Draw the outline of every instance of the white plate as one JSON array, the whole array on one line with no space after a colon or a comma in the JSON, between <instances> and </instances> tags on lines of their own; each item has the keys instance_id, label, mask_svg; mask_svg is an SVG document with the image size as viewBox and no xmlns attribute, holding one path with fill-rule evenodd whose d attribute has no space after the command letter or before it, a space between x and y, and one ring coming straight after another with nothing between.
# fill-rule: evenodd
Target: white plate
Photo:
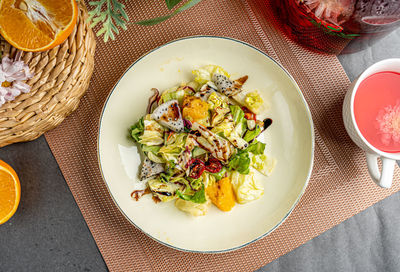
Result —
<instances>
[{"instance_id":1,"label":"white plate","mask_svg":"<svg viewBox=\"0 0 400 272\"><path fill-rule=\"evenodd\" d=\"M298 86L288 72L272 59L256 48L243 42L228 38L196 36L173 41L152 51L132 64L113 89L105 104L100 123L98 147L100 169L113 200L129 221L145 233L162 244L184 251L214 253L230 251L240 248L270 233L286 219L297 203L305 190L312 170L314 142L313 125L310 112ZM128 128L145 114L148 99L151 94L150 89L155 87L162 91L180 83L190 81L193 77L191 70L208 64L216 64L222 66L234 76L248 75L249 79L244 87L248 90L258 89L269 106L268 116L273 119L273 124L265 133L265 141L267 145L267 154L277 159L277 165L272 175L267 178L260 175L265 188L265 194L261 199L245 205L236 205L231 212L221 212L213 205L206 216L196 218L176 209L173 202L155 204L148 194L137 202L133 200L130 195L134 188L140 163L140 158L135 145L128 137Z\"/></svg>"}]
</instances>

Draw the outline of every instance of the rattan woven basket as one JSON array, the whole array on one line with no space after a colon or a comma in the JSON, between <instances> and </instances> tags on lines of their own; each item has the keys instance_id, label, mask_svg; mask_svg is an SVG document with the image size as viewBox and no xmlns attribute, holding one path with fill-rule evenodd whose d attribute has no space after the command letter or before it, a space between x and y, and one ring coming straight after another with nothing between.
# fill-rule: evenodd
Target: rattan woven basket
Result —
<instances>
[{"instance_id":1,"label":"rattan woven basket","mask_svg":"<svg viewBox=\"0 0 400 272\"><path fill-rule=\"evenodd\" d=\"M22 52L22 58L29 66L34 75L27 83L32 87L30 92L19 96L13 101L5 103L0 109L0 147L17 142L34 140L47 131L57 126L71 113L78 107L80 99L87 90L94 66L95 38L87 20L88 14L85 6L82 1L79 5L79 14L77 24L73 32L64 43L48 51L38 53ZM0 37L0 52L13 58L18 51Z\"/></svg>"}]
</instances>

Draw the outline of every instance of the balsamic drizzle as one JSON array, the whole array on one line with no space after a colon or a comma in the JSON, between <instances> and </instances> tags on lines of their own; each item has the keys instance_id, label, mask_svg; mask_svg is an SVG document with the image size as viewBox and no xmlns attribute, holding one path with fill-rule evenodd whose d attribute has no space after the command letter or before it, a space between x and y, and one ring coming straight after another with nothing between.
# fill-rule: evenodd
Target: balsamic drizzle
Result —
<instances>
[{"instance_id":1,"label":"balsamic drizzle","mask_svg":"<svg viewBox=\"0 0 400 272\"><path fill-rule=\"evenodd\" d=\"M264 130L266 130L272 123L273 122L272 119L268 118L267 118L263 121L264 125Z\"/></svg>"}]
</instances>

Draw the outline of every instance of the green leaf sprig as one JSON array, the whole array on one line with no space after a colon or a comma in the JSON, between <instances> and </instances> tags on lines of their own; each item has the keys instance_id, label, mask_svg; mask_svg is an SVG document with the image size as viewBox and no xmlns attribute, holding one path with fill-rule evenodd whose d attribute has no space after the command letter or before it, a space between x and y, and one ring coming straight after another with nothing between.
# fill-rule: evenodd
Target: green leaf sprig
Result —
<instances>
[{"instance_id":1,"label":"green leaf sprig","mask_svg":"<svg viewBox=\"0 0 400 272\"><path fill-rule=\"evenodd\" d=\"M118 0L98 0L89 2L90 6L95 7L89 11L89 20L91 23L91 27L101 24L101 28L97 31L96 35L99 36L103 35L104 40L106 43L109 39L114 40L116 35L120 34L120 29L126 30L129 20L129 18L126 13L126 7ZM189 0L176 9L176 6L184 0L165 0L167 7L171 12L169 14L154 18L136 22L135 24L151 26L162 22L194 6L203 0ZM172 11L175 7L176 10Z\"/></svg>"},{"instance_id":2,"label":"green leaf sprig","mask_svg":"<svg viewBox=\"0 0 400 272\"><path fill-rule=\"evenodd\" d=\"M119 34L119 27L126 31L127 27L126 25L129 19L125 11L125 6L117 0L99 0L88 2L91 6L95 7L93 10L89 11L89 21L91 21L91 28L102 22L102 28L96 33L98 37L99 36L104 35L104 41L106 42L110 39L115 40L115 34Z\"/></svg>"},{"instance_id":3,"label":"green leaf sprig","mask_svg":"<svg viewBox=\"0 0 400 272\"><path fill-rule=\"evenodd\" d=\"M178 8L174 11L168 14L163 16L145 20L143 20L135 23L141 25L146 25L148 26L157 24L162 22L172 17L177 14L186 10L194 6L203 0L189 0L184 4L180 7ZM166 3L169 10L171 10L183 0L166 0Z\"/></svg>"}]
</instances>

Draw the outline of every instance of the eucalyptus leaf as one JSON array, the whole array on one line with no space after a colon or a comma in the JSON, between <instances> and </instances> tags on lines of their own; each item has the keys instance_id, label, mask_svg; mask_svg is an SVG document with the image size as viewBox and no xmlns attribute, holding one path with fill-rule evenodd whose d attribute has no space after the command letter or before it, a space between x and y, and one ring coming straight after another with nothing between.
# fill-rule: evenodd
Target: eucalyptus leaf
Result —
<instances>
[{"instance_id":1,"label":"eucalyptus leaf","mask_svg":"<svg viewBox=\"0 0 400 272\"><path fill-rule=\"evenodd\" d=\"M182 0L166 0L166 4L169 10L173 9L176 5L180 3Z\"/></svg>"},{"instance_id":2,"label":"eucalyptus leaf","mask_svg":"<svg viewBox=\"0 0 400 272\"><path fill-rule=\"evenodd\" d=\"M201 2L203 0L190 0L188 1L183 5L175 11L175 14L177 14L190 8Z\"/></svg>"},{"instance_id":3,"label":"eucalyptus leaf","mask_svg":"<svg viewBox=\"0 0 400 272\"><path fill-rule=\"evenodd\" d=\"M179 14L179 13L188 9L194 6L203 0L189 0L184 4L173 12L167 15L150 19L144 20L135 23L141 25L145 25L149 26L157 24L169 19L175 15Z\"/></svg>"},{"instance_id":4,"label":"eucalyptus leaf","mask_svg":"<svg viewBox=\"0 0 400 272\"><path fill-rule=\"evenodd\" d=\"M172 17L175 14L172 14L168 15L155 18L144 20L137 22L136 23L136 24L149 26L157 24L162 22Z\"/></svg>"}]
</instances>

